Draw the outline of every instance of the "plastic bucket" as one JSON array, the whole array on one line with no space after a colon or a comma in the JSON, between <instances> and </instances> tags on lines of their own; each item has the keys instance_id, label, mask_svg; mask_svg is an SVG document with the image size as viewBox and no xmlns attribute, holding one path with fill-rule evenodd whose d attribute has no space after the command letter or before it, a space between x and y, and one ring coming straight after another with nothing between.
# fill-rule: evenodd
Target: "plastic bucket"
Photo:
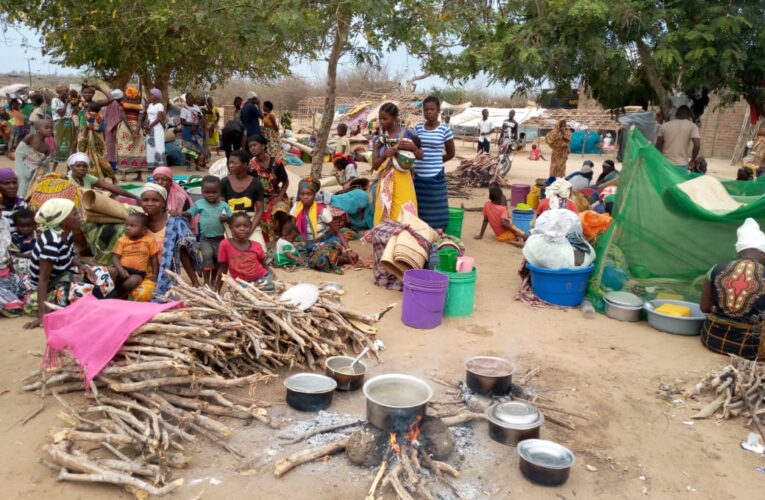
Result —
<instances>
[{"instance_id":1,"label":"plastic bucket","mask_svg":"<svg viewBox=\"0 0 765 500\"><path fill-rule=\"evenodd\" d=\"M527 263L528 268L531 274L531 284L533 293L541 299L554 305L574 307L579 306L584 299L588 286L589 277L593 269L593 266L575 269L552 270L540 268Z\"/></svg>"},{"instance_id":2,"label":"plastic bucket","mask_svg":"<svg viewBox=\"0 0 765 500\"><path fill-rule=\"evenodd\" d=\"M449 235L461 239L462 228L464 215L464 210L460 208L449 207L448 224L444 232Z\"/></svg>"},{"instance_id":3,"label":"plastic bucket","mask_svg":"<svg viewBox=\"0 0 765 500\"><path fill-rule=\"evenodd\" d=\"M528 195L531 189L531 186L526 184L511 184L511 205L514 206L518 205L520 203L525 203Z\"/></svg>"},{"instance_id":4,"label":"plastic bucket","mask_svg":"<svg viewBox=\"0 0 765 500\"><path fill-rule=\"evenodd\" d=\"M452 272L448 272L440 268L435 269L439 272L447 276L449 281L448 292L447 290L443 316L448 317L464 317L472 315L474 307L475 291L475 286L477 279L477 268L473 267L472 271L463 273Z\"/></svg>"},{"instance_id":5,"label":"plastic bucket","mask_svg":"<svg viewBox=\"0 0 765 500\"><path fill-rule=\"evenodd\" d=\"M458 255L458 251L451 247L439 250L439 263L440 267L449 272L455 272Z\"/></svg>"},{"instance_id":6,"label":"plastic bucket","mask_svg":"<svg viewBox=\"0 0 765 500\"><path fill-rule=\"evenodd\" d=\"M512 221L515 226L524 231L527 236L530 234L531 227L531 223L534 219L535 213L534 211L526 210L512 210Z\"/></svg>"},{"instance_id":7,"label":"plastic bucket","mask_svg":"<svg viewBox=\"0 0 765 500\"><path fill-rule=\"evenodd\" d=\"M421 329L431 329L440 325L443 316L445 300L450 279L445 274L428 270L415 270L405 270L403 281L403 294L401 318L403 323L411 327Z\"/></svg>"}]
</instances>

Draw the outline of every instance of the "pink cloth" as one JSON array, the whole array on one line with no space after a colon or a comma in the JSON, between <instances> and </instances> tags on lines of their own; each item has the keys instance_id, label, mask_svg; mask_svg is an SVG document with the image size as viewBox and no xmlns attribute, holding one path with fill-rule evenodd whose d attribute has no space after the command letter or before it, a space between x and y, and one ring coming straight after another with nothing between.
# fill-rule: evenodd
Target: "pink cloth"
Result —
<instances>
[{"instance_id":1,"label":"pink cloth","mask_svg":"<svg viewBox=\"0 0 765 500\"><path fill-rule=\"evenodd\" d=\"M62 351L69 350L84 370L86 388L90 388L90 383L112 359L135 330L152 319L156 314L181 305L180 301L161 304L145 302L131 302L113 299L100 300L92 295L87 295L66 308L45 315L43 319L47 348L45 364L49 366L53 365Z\"/></svg>"}]
</instances>

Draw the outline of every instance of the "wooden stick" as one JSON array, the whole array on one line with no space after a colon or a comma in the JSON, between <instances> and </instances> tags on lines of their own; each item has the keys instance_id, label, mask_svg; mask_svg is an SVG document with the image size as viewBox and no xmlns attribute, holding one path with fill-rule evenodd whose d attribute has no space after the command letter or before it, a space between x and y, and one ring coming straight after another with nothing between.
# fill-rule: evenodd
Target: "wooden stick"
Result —
<instances>
[{"instance_id":1,"label":"wooden stick","mask_svg":"<svg viewBox=\"0 0 765 500\"><path fill-rule=\"evenodd\" d=\"M339 440L331 442L321 446L309 449L305 449L289 456L280 459L276 462L274 472L275 477L280 477L295 467L312 461L316 459L342 451L347 447L350 437L345 437Z\"/></svg>"},{"instance_id":2,"label":"wooden stick","mask_svg":"<svg viewBox=\"0 0 765 500\"><path fill-rule=\"evenodd\" d=\"M383 477L387 468L388 460L384 459L375 477L365 498L365 500L375 500L375 493L377 489L378 485Z\"/></svg>"},{"instance_id":3,"label":"wooden stick","mask_svg":"<svg viewBox=\"0 0 765 500\"><path fill-rule=\"evenodd\" d=\"M330 426L325 427L314 430L303 434L294 438L285 437L279 436L280 439L290 439L286 444L294 444L307 439L316 435L348 428L363 424L367 421L363 420L357 420L352 422Z\"/></svg>"},{"instance_id":4,"label":"wooden stick","mask_svg":"<svg viewBox=\"0 0 765 500\"><path fill-rule=\"evenodd\" d=\"M482 420L484 417L484 415L480 413L468 412L464 412L454 416L442 418L442 422L449 427L459 425L470 422L476 420Z\"/></svg>"}]
</instances>

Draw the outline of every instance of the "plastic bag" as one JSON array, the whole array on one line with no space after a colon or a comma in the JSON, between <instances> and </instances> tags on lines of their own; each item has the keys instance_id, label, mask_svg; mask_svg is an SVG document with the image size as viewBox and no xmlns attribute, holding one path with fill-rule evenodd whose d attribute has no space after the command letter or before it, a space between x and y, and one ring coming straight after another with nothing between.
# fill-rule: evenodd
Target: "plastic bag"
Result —
<instances>
[{"instance_id":1,"label":"plastic bag","mask_svg":"<svg viewBox=\"0 0 765 500\"><path fill-rule=\"evenodd\" d=\"M581 222L583 234L586 239L590 241L595 240L598 236L606 231L610 226L613 219L609 214L600 214L592 210L587 210L578 214Z\"/></svg>"}]
</instances>

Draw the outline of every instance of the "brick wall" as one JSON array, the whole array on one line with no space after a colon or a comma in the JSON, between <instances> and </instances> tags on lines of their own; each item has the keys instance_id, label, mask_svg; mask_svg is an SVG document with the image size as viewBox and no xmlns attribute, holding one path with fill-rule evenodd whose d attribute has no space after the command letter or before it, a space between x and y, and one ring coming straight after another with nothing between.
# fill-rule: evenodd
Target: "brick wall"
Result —
<instances>
[{"instance_id":1,"label":"brick wall","mask_svg":"<svg viewBox=\"0 0 765 500\"><path fill-rule=\"evenodd\" d=\"M701 136L701 155L709 157L731 158L733 154L745 119L747 115L747 105L744 101L740 101L730 106L724 107L719 107L719 99L713 95L710 99L710 103L702 117Z\"/></svg>"},{"instance_id":2,"label":"brick wall","mask_svg":"<svg viewBox=\"0 0 765 500\"><path fill-rule=\"evenodd\" d=\"M235 109L233 105L224 105L223 107L222 105L223 111L223 120L224 124L233 119Z\"/></svg>"}]
</instances>

